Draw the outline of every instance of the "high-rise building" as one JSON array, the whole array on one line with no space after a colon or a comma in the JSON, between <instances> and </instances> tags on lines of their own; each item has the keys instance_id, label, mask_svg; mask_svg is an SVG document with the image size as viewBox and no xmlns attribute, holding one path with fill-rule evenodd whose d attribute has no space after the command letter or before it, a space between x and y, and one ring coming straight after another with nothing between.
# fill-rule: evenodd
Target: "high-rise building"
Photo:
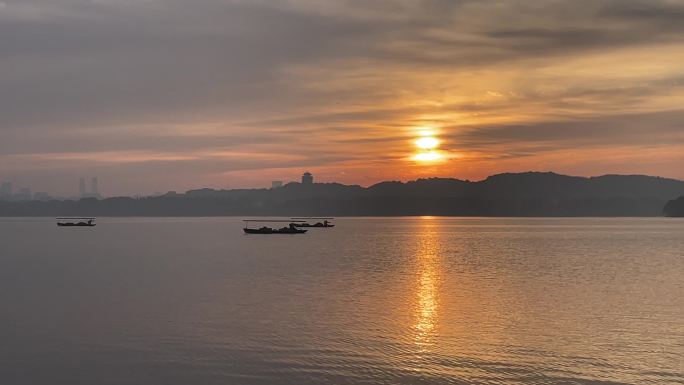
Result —
<instances>
[{"instance_id":1,"label":"high-rise building","mask_svg":"<svg viewBox=\"0 0 684 385\"><path fill-rule=\"evenodd\" d=\"M94 198L98 199L101 198L99 191L98 177L92 177L90 184L90 191L87 191L86 186L86 179L82 176L79 180L79 194L80 198Z\"/></svg>"},{"instance_id":2,"label":"high-rise building","mask_svg":"<svg viewBox=\"0 0 684 385\"><path fill-rule=\"evenodd\" d=\"M25 187L20 189L18 194L16 195L16 199L19 200L31 200L32 197L31 190L29 187Z\"/></svg>"},{"instance_id":3,"label":"high-rise building","mask_svg":"<svg viewBox=\"0 0 684 385\"><path fill-rule=\"evenodd\" d=\"M86 194L86 182L84 177L80 177L79 180L79 195L80 197L84 197Z\"/></svg>"},{"instance_id":4,"label":"high-rise building","mask_svg":"<svg viewBox=\"0 0 684 385\"><path fill-rule=\"evenodd\" d=\"M12 187L12 183L10 182L3 182L0 186L0 199L6 200L10 200L12 197L13 192Z\"/></svg>"},{"instance_id":5,"label":"high-rise building","mask_svg":"<svg viewBox=\"0 0 684 385\"><path fill-rule=\"evenodd\" d=\"M33 195L33 200L40 201L47 201L51 199L51 198L47 192L35 192Z\"/></svg>"},{"instance_id":6,"label":"high-rise building","mask_svg":"<svg viewBox=\"0 0 684 385\"><path fill-rule=\"evenodd\" d=\"M306 172L302 175L301 182L304 185L309 185L313 184L313 176L310 172Z\"/></svg>"},{"instance_id":7,"label":"high-rise building","mask_svg":"<svg viewBox=\"0 0 684 385\"><path fill-rule=\"evenodd\" d=\"M272 181L272 183L271 188L274 189L279 188L283 186L283 181Z\"/></svg>"}]
</instances>

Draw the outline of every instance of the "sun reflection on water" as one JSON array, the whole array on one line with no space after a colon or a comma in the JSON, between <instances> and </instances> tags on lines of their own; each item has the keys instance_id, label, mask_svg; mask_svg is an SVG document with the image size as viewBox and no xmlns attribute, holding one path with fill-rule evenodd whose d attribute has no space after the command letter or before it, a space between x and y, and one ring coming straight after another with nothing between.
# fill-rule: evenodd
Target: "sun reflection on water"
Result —
<instances>
[{"instance_id":1,"label":"sun reflection on water","mask_svg":"<svg viewBox=\"0 0 684 385\"><path fill-rule=\"evenodd\" d=\"M428 350L434 343L435 331L438 322L439 310L440 264L438 252L439 248L439 243L438 235L434 233L433 219L426 216L418 234L419 240L418 252L416 256L417 280L416 284L417 298L415 307L414 340L421 352Z\"/></svg>"}]
</instances>

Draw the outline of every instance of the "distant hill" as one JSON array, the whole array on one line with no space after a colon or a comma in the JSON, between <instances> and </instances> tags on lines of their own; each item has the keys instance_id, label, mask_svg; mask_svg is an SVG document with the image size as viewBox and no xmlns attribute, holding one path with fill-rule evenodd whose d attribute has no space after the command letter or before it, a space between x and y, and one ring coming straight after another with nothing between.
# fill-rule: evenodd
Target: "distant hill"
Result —
<instances>
[{"instance_id":1,"label":"distant hill","mask_svg":"<svg viewBox=\"0 0 684 385\"><path fill-rule=\"evenodd\" d=\"M75 201L23 202L0 202L0 216L196 216L251 215L290 216L387 216L420 215L487 216L661 216L667 202L684 195L684 181L640 175L609 175L588 178L537 172L497 174L476 182L447 178L421 179L404 183L393 181L379 183L366 188L360 186L325 183L306 185L291 183L276 189L192 190L185 193L138 199L129 198L83 199Z\"/></svg>"},{"instance_id":2,"label":"distant hill","mask_svg":"<svg viewBox=\"0 0 684 385\"><path fill-rule=\"evenodd\" d=\"M684 217L684 195L678 198L670 201L664 206L663 212L666 216L673 217Z\"/></svg>"}]
</instances>

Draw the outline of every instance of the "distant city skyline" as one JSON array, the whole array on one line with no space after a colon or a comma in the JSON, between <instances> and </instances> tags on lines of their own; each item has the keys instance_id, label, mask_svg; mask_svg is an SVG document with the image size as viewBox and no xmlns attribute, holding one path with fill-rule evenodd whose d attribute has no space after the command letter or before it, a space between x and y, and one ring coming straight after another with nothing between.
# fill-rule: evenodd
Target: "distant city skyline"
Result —
<instances>
[{"instance_id":1,"label":"distant city skyline","mask_svg":"<svg viewBox=\"0 0 684 385\"><path fill-rule=\"evenodd\" d=\"M33 199L37 200L60 199L87 198L102 198L99 188L99 181L98 177L90 177L89 189L85 177L79 177L77 189L73 193L61 194L56 194L55 192L43 191L38 191L32 192L32 187L23 185L16 187L12 181L0 179L0 200L29 200Z\"/></svg>"},{"instance_id":2,"label":"distant city skyline","mask_svg":"<svg viewBox=\"0 0 684 385\"><path fill-rule=\"evenodd\" d=\"M345 185L359 185L363 187L369 187L373 184L399 180L395 179L382 180L366 185L330 180L319 181L313 174L307 171L299 175L299 180L284 180L262 181L262 185L250 186L225 186L199 185L188 188L179 188L159 189L151 192L119 193L101 194L99 190L99 177L91 177L89 188L84 177L79 177L77 189L73 192L65 194L60 194L53 191L37 191L31 194L32 188L23 186L18 188L10 181L0 179L0 200L26 200L26 190L34 200L95 198L102 199L120 196L139 197L182 194L188 191L204 189L224 190L241 189L276 189L291 183L306 184L319 183L339 183ZM544 170L546 171L531 171L535 173L548 173L573 177L601 177L609 175L617 175L628 176L640 175L684 181L684 178L670 178L659 175L631 174L573 175ZM498 174L508 174L508 172L489 175L481 179L471 179L445 176L436 178L456 179L466 181L477 182ZM428 179L434 177L425 177L413 179ZM414 180L400 180L400 182L409 182Z\"/></svg>"}]
</instances>

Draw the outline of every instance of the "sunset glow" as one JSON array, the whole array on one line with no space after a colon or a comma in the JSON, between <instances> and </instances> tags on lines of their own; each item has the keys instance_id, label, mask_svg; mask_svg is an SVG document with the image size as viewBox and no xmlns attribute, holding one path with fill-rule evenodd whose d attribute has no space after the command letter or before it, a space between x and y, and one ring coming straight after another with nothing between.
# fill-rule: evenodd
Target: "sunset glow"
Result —
<instances>
[{"instance_id":1,"label":"sunset glow","mask_svg":"<svg viewBox=\"0 0 684 385\"><path fill-rule=\"evenodd\" d=\"M0 281L3 297L0 331L6 356L0 370L0 385L157 385L498 384L673 384L684 379L684 257L684 0L0 0Z\"/></svg>"},{"instance_id":2,"label":"sunset glow","mask_svg":"<svg viewBox=\"0 0 684 385\"><path fill-rule=\"evenodd\" d=\"M420 162L435 162L439 161L444 160L444 155L440 153L437 151L429 151L427 152L423 152L413 155L413 159Z\"/></svg>"},{"instance_id":3,"label":"sunset glow","mask_svg":"<svg viewBox=\"0 0 684 385\"><path fill-rule=\"evenodd\" d=\"M61 0L32 2L10 1L0 11L8 47L23 47L8 51L0 80L4 87L0 100L0 178L42 190L70 194L77 175L99 175L113 194L133 194L204 187L265 187L273 180L296 181L304 169L316 173L317 181L369 185L385 180L405 180L433 176L478 180L495 173L546 170L581 176L622 173L684 178L684 69L684 35L670 15L684 14L684 5L676 1L584 1L573 7L533 0L504 2L447 2L435 8L419 2L382 2L372 7L351 6L347 3L295 0L284 2L231 1L157 2ZM35 31L37 38L22 38L26 31ZM646 17L633 10L653 8ZM128 58L123 66L111 56Z\"/></svg>"},{"instance_id":4,"label":"sunset glow","mask_svg":"<svg viewBox=\"0 0 684 385\"><path fill-rule=\"evenodd\" d=\"M416 146L421 149L432 149L436 148L439 144L439 140L433 137L423 137L416 140Z\"/></svg>"}]
</instances>

